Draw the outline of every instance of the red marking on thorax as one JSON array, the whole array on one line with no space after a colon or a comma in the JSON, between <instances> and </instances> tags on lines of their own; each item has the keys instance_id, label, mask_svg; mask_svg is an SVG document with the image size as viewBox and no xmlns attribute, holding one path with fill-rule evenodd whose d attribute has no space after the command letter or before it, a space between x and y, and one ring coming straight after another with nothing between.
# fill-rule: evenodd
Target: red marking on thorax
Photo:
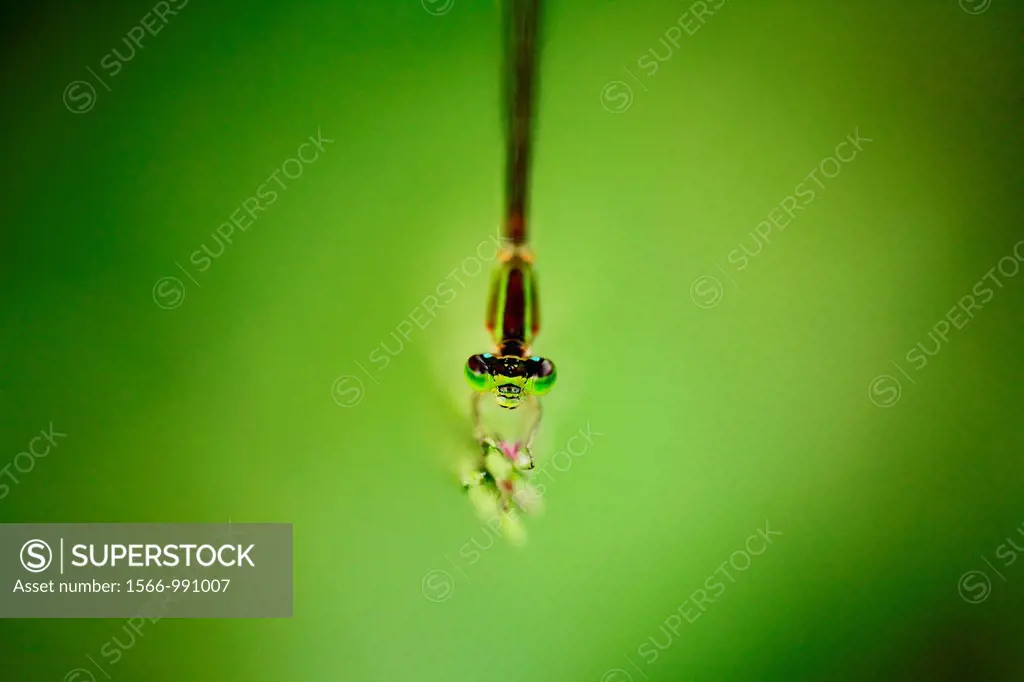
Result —
<instances>
[{"instance_id":1,"label":"red marking on thorax","mask_svg":"<svg viewBox=\"0 0 1024 682\"><path fill-rule=\"evenodd\" d=\"M502 323L502 340L516 340L525 341L525 319L526 311L524 289L524 277L522 269L514 268L509 271L506 285L504 313Z\"/></svg>"}]
</instances>

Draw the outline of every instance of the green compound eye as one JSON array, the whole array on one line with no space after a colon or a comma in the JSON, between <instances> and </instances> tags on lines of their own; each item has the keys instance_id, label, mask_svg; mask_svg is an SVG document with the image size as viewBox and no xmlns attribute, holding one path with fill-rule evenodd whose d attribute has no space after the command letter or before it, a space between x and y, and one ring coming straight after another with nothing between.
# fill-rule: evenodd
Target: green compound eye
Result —
<instances>
[{"instance_id":1,"label":"green compound eye","mask_svg":"<svg viewBox=\"0 0 1024 682\"><path fill-rule=\"evenodd\" d=\"M553 363L546 359L538 357L532 357L529 362L530 383L532 384L531 392L537 395L544 395L551 391L555 384L557 376L557 372Z\"/></svg>"},{"instance_id":2,"label":"green compound eye","mask_svg":"<svg viewBox=\"0 0 1024 682\"><path fill-rule=\"evenodd\" d=\"M490 390L493 386L494 381L493 377L490 373L486 360L489 354L476 354L469 358L465 366L465 376L471 388L476 391L484 392Z\"/></svg>"}]
</instances>

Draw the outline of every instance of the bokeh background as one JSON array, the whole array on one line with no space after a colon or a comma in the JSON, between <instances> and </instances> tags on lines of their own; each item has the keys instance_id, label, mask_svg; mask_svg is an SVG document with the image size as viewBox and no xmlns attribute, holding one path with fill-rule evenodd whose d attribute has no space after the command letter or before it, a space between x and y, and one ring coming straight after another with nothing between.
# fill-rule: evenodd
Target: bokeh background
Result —
<instances>
[{"instance_id":1,"label":"bokeh background","mask_svg":"<svg viewBox=\"0 0 1024 682\"><path fill-rule=\"evenodd\" d=\"M1024 680L1024 563L1006 541L1024 547L1021 325L1024 277L1000 275L989 301L938 344L928 333L1023 239L1021 110L1023 5L1013 0L647 3L552 0L548 7L533 209L545 324L535 349L559 363L539 449L547 514L528 521L530 543L519 551L492 537L455 486L448 465L469 447L463 359L488 348L482 322L491 236L500 216L499 7L495 2L174 2L179 11L132 53L124 37L155 7L146 3L40 3L4 12L3 134L0 465L6 466L48 424L69 435L0 500L0 522L294 522L295 618L275 621L160 620L109 665L98 653L114 636L128 642L121 620L0 622L3 681L98 680L594 681L747 680ZM223 253L211 235L317 130L333 141ZM870 140L786 227L761 240L751 232L856 130ZM779 536L725 587L693 623L671 618L707 580L766 525ZM416 309L440 288L447 303L425 319ZM189 258L205 245L218 255L203 272ZM906 357L919 342L931 352L920 369ZM753 255L741 271L728 256L745 245Z\"/></svg>"}]
</instances>

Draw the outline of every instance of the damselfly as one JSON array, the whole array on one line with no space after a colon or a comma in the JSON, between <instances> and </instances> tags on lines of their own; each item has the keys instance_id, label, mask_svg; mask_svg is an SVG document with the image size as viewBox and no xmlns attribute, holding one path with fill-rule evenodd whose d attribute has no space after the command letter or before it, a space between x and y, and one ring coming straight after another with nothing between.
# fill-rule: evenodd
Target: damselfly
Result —
<instances>
[{"instance_id":1,"label":"damselfly","mask_svg":"<svg viewBox=\"0 0 1024 682\"><path fill-rule=\"evenodd\" d=\"M557 375L553 362L532 353L532 343L540 328L539 295L532 251L528 247L528 199L536 91L537 41L539 22L539 0L505 0L506 60L504 64L506 125L506 201L503 225L504 245L492 277L485 324L494 341L494 351L470 356L465 365L465 377L473 390L472 409L475 436L482 449L479 463L463 475L463 482L480 514L490 519L496 511L504 532L513 541L526 539L514 510L537 511L540 496L524 475L535 466L531 449L542 415L539 398L553 388ZM482 400L490 393L499 407L511 411L526 406L533 414L523 440L484 427L481 417Z\"/></svg>"},{"instance_id":2,"label":"damselfly","mask_svg":"<svg viewBox=\"0 0 1024 682\"><path fill-rule=\"evenodd\" d=\"M528 404L535 414L524 443L515 444L516 456L507 458L519 468L533 468L533 458L530 450L540 424L541 410L538 398L553 389L557 374L553 362L532 353L532 343L540 328L539 295L533 255L528 245L528 201L535 101L540 0L506 0L505 9L506 60L504 65L506 124L506 200L503 230L504 245L492 278L485 325L495 341L494 352L471 355L465 366L465 377L473 390L472 409L476 438L485 450L508 448L509 443L491 437L481 422L481 400L489 392L501 408L516 409Z\"/></svg>"}]
</instances>

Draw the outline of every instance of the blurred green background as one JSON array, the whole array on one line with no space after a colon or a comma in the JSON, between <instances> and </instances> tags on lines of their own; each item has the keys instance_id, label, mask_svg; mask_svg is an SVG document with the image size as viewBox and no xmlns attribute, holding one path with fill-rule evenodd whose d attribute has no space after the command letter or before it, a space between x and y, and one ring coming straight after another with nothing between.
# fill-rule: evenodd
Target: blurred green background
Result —
<instances>
[{"instance_id":1,"label":"blurred green background","mask_svg":"<svg viewBox=\"0 0 1024 682\"><path fill-rule=\"evenodd\" d=\"M1021 102L1023 4L1009 0L878 2L550 2L546 31L533 212L545 325L534 349L559 363L538 453L548 513L529 522L530 544L518 551L493 538L455 486L448 465L467 450L468 425L461 362L489 345L482 324L489 245L500 212L499 7L495 2L175 2L161 25L147 3L31 5L5 17L3 137L1 467L50 423L69 436L0 500L0 522L294 522L295 618L276 621L159 621L110 666L98 651L124 628L120 620L0 622L0 680L98 680L592 681L751 680L1024 680L1024 562L996 558L1009 537L1024 547L1021 326L1024 276L1000 276L992 298L939 344L928 334L1024 237ZM212 233L318 130L333 141L221 253ZM855 131L872 140L821 187L789 226L760 239L751 232ZM691 623L671 616L713 575L766 524L778 534ZM445 283L456 293L422 325L402 324ZM596 434L580 456L558 455L581 428ZM132 56L124 37L146 18L151 27ZM919 342L932 353L920 370L905 357ZM203 271L189 257L205 246L217 255ZM729 255L744 246L754 255L741 271Z\"/></svg>"}]
</instances>

